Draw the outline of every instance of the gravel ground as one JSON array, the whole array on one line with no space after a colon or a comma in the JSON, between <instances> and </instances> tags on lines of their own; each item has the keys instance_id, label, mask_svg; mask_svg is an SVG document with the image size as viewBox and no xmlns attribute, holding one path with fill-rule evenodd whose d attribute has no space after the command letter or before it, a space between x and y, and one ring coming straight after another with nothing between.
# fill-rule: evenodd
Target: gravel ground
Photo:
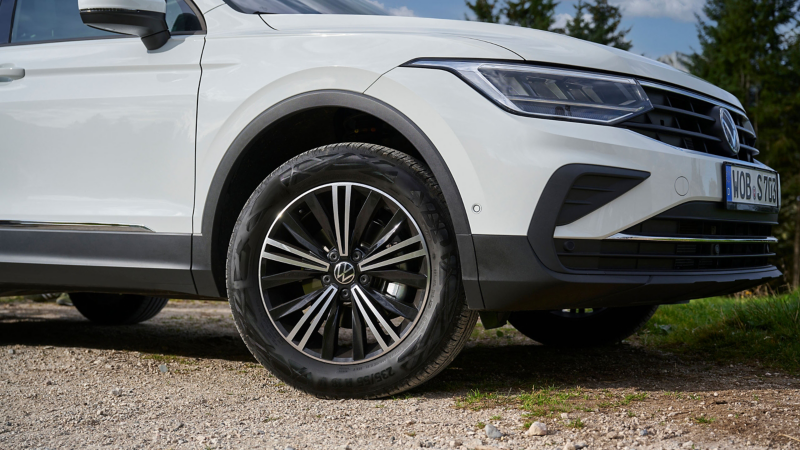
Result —
<instances>
[{"instance_id":1,"label":"gravel ground","mask_svg":"<svg viewBox=\"0 0 800 450\"><path fill-rule=\"evenodd\" d=\"M74 308L48 303L0 301L0 448L127 448L392 449L396 448L615 449L701 449L800 448L800 380L749 366L722 366L643 349L632 343L596 350L554 350L538 345L508 328L486 331L479 328L458 359L435 380L401 397L376 401L328 401L303 394L278 381L253 360L239 339L226 303L174 301L153 321L134 326L102 327L87 323ZM546 424L548 435L528 436L526 427L534 420Z\"/></svg>"}]
</instances>

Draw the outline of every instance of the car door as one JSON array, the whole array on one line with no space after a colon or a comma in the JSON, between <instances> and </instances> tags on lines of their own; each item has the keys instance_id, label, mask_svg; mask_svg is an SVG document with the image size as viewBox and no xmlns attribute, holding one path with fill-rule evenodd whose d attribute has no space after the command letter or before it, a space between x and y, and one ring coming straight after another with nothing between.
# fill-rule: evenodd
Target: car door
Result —
<instances>
[{"instance_id":1,"label":"car door","mask_svg":"<svg viewBox=\"0 0 800 450\"><path fill-rule=\"evenodd\" d=\"M167 21L173 35L164 47L148 52L140 39L97 30L82 24L77 0L0 0L0 293L92 290L132 292L197 293L191 275L191 252L197 94L201 75L200 63L205 33L201 14L189 0L167 0Z\"/></svg>"},{"instance_id":2,"label":"car door","mask_svg":"<svg viewBox=\"0 0 800 450\"><path fill-rule=\"evenodd\" d=\"M138 38L96 30L81 23L77 0L0 0L5 20L0 18L0 38L0 130L2 153L0 168L0 221L18 226L29 224L39 227L88 224L133 226L155 232L192 234L196 109L204 35L201 16L183 0L167 0L167 17L173 36L163 48L149 52Z\"/></svg>"}]
</instances>

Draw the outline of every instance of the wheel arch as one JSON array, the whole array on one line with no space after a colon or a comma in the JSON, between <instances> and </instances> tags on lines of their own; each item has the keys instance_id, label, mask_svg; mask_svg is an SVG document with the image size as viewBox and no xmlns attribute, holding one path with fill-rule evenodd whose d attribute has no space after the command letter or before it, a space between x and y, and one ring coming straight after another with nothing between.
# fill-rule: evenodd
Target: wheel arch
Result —
<instances>
[{"instance_id":1,"label":"wheel arch","mask_svg":"<svg viewBox=\"0 0 800 450\"><path fill-rule=\"evenodd\" d=\"M255 186L247 190L259 175L258 183L287 160L304 152L322 145L355 141L332 130L321 131L319 139L306 136L289 136L292 127L303 121L299 129L331 126L315 120L328 120L335 110L355 111L386 125L398 149L421 160L429 167L443 191L452 220L460 254L462 273L470 307L479 308L483 304L477 285L477 266L467 214L457 185L441 155L429 138L404 114L382 101L361 93L338 90L321 90L296 95L276 104L260 114L245 127L234 140L219 163L206 197L202 218L203 235L194 235L192 245L192 272L199 295L207 297L225 297L225 260L228 242L237 216ZM266 144L280 146L288 150L264 149L260 144L271 138L276 140ZM266 158L266 167L256 169L246 163Z\"/></svg>"}]
</instances>

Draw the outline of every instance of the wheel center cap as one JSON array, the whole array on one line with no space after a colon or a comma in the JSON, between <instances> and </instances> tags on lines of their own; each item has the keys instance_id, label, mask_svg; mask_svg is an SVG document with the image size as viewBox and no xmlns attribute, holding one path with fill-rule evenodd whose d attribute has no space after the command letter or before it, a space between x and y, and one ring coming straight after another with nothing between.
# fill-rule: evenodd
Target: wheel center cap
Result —
<instances>
[{"instance_id":1,"label":"wheel center cap","mask_svg":"<svg viewBox=\"0 0 800 450\"><path fill-rule=\"evenodd\" d=\"M355 267L351 263L347 262L340 262L335 266L334 271L334 277L337 283L342 285L346 285L350 284L354 281L356 276Z\"/></svg>"}]
</instances>

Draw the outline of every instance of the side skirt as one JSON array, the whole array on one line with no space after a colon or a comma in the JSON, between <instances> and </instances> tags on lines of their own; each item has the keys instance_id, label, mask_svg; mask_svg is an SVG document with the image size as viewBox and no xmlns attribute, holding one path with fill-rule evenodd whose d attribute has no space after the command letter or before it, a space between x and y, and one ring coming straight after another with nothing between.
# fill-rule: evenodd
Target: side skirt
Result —
<instances>
[{"instance_id":1,"label":"side skirt","mask_svg":"<svg viewBox=\"0 0 800 450\"><path fill-rule=\"evenodd\" d=\"M191 254L192 236L188 234L167 234L132 232L55 230L13 228L0 230L0 296L39 292L96 292L154 294L185 298L196 298L197 293L191 273Z\"/></svg>"}]
</instances>

